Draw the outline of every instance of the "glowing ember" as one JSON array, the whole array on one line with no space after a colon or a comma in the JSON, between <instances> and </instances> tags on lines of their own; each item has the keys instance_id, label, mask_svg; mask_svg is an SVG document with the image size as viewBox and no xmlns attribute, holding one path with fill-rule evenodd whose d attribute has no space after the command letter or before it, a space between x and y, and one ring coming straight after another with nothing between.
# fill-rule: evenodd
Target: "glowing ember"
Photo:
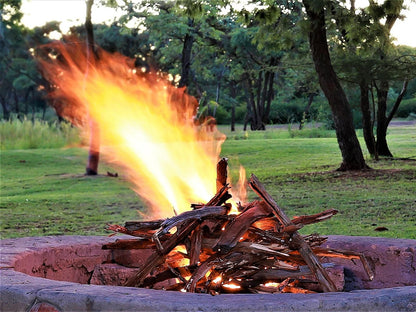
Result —
<instances>
[{"instance_id":1,"label":"glowing ember","mask_svg":"<svg viewBox=\"0 0 416 312\"><path fill-rule=\"evenodd\" d=\"M268 282L264 284L264 286L269 287L279 287L281 283L275 282Z\"/></svg>"},{"instance_id":2,"label":"glowing ember","mask_svg":"<svg viewBox=\"0 0 416 312\"><path fill-rule=\"evenodd\" d=\"M219 276L215 278L212 282L216 284L221 282L222 281L222 277L220 276Z\"/></svg>"},{"instance_id":3,"label":"glowing ember","mask_svg":"<svg viewBox=\"0 0 416 312\"><path fill-rule=\"evenodd\" d=\"M230 283L228 284L223 284L222 286L227 289L230 290L237 290L241 289L241 286L236 284Z\"/></svg>"},{"instance_id":4,"label":"glowing ember","mask_svg":"<svg viewBox=\"0 0 416 312\"><path fill-rule=\"evenodd\" d=\"M55 101L58 112L75 124L81 127L84 136L88 138L88 126L91 118L100 128L101 151L108 160L126 168L128 178L133 182L135 191L153 208L152 216L165 217L188 210L191 203L206 203L216 192L216 165L225 136L215 129L196 122L197 104L196 99L186 94L183 89L176 89L163 74L154 72L146 73L133 67L134 61L120 55L99 51L99 60L95 61L89 57L84 44L72 40L68 44L56 43L48 46L40 62L43 74L55 89L50 95Z\"/></svg>"}]
</instances>

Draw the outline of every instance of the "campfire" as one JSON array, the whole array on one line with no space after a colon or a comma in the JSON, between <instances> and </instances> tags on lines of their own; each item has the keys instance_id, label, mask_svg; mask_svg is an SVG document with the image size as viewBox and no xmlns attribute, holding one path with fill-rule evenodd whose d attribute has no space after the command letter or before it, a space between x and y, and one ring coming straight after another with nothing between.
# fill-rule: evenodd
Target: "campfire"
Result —
<instances>
[{"instance_id":1,"label":"campfire","mask_svg":"<svg viewBox=\"0 0 416 312\"><path fill-rule=\"evenodd\" d=\"M158 220L126 222L124 226L110 224L109 229L115 232L131 235L133 239L122 239L102 247L108 249L152 249L151 253L140 270L129 278L126 285L150 288L214 294L243 292L258 293L292 292L301 293L338 291L342 289L343 270L328 263L320 263L320 257L340 257L361 260L370 280L374 276L364 255L348 251L338 251L320 248L326 238L315 234L302 237L297 231L305 225L327 220L338 212L333 209L316 214L289 219L266 190L256 176L252 175L248 184L258 197L256 201L246 202L244 169L240 170L240 180L233 188L227 172L228 162L224 157L218 162L221 145L226 138L210 122L206 123L198 117L198 101L181 89L175 88L168 76L157 71L148 72L134 67L134 61L120 55L98 50L98 62L90 62L85 44L72 39L68 44L56 43L47 46L39 61L44 78L48 80L53 89L50 95L58 112L80 128L87 139L90 135L89 124L98 124L102 155L125 169L124 175L131 181L135 190L150 207L150 215ZM335 276L340 276L341 283L334 282Z\"/></svg>"},{"instance_id":2,"label":"campfire","mask_svg":"<svg viewBox=\"0 0 416 312\"><path fill-rule=\"evenodd\" d=\"M125 226L110 225L108 229L136 237L135 239L123 239L104 245L103 249L154 249L138 272L129 278L126 285L150 288L214 294L235 292L266 293L288 292L294 293L332 292L342 290L343 283L337 285L326 271L332 267L331 263L321 264L318 257L339 257L361 260L370 280L373 278L373 273L363 254L345 251L339 251L318 247L327 239L316 234L305 236L299 235L298 230L306 225L327 220L338 212L334 208L317 214L297 217L291 220L287 216L268 193L256 176L252 175L248 185L261 199L238 206L239 214L229 214L232 205L226 202L231 198L227 181L227 161L224 157L217 165L217 192L210 201L204 204L193 204L192 209L169 219L143 222L126 222Z\"/></svg>"}]
</instances>

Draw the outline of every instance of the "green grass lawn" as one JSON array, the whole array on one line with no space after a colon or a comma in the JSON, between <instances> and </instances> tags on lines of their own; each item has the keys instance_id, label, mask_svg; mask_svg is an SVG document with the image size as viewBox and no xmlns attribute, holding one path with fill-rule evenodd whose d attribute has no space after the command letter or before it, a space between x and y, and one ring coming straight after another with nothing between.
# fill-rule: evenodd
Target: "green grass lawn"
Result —
<instances>
[{"instance_id":1,"label":"green grass lawn","mask_svg":"<svg viewBox=\"0 0 416 312\"><path fill-rule=\"evenodd\" d=\"M339 209L339 213L331 219L322 223L308 226L301 230L303 234L317 232L323 235L334 234L416 238L416 154L416 127L390 128L388 142L395 157L412 159L383 159L377 162L367 158L367 163L375 170L364 173L344 173L334 171L342 160L333 132L323 132L322 138L308 138L308 130L300 134L286 129L271 129L264 132L243 132L229 133L227 129L221 129L229 136L222 149L222 155L229 158L231 176L236 177L239 164L245 167L248 175L256 174L279 205L290 216L316 213L331 208ZM83 176L87 153L81 148L52 148L47 149L1 150L1 176L0 229L2 238L12 237L74 234L85 235L110 234L105 229L107 223L123 224L127 220L139 219L146 209L141 200L130 188L121 171L101 164L99 168L101 175L94 177ZM106 176L107 171L120 173L118 179ZM389 230L380 232L374 230L378 227L384 227ZM249 198L254 200L255 194L251 191Z\"/></svg>"}]
</instances>

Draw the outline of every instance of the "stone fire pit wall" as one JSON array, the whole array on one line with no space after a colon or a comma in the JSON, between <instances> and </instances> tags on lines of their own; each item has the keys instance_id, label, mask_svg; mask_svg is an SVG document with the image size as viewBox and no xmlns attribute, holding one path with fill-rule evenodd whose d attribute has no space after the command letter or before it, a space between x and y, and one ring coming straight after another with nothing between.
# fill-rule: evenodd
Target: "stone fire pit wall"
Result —
<instances>
[{"instance_id":1,"label":"stone fire pit wall","mask_svg":"<svg viewBox=\"0 0 416 312\"><path fill-rule=\"evenodd\" d=\"M359 260L354 261L336 258L324 258L323 262L333 262L344 267L345 283L344 292L316 294L223 294L216 296L114 286L97 286L88 283L100 284L104 282L117 285L127 277L122 275L138 269L122 267L134 263L136 267L140 267L150 252L146 250L126 251L111 251L101 249L103 244L123 237L69 236L10 239L1 241L1 283L0 287L1 301L1 311L109 311L305 311L416 311L416 240L392 239L368 237L330 236L325 246L340 250L351 250L364 253L375 273L375 279L369 281Z\"/></svg>"}]
</instances>

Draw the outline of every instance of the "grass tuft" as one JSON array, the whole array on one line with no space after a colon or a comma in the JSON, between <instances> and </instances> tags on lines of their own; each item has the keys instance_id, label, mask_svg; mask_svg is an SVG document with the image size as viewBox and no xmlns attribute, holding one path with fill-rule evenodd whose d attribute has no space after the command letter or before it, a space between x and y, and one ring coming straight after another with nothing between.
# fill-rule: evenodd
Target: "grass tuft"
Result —
<instances>
[{"instance_id":1,"label":"grass tuft","mask_svg":"<svg viewBox=\"0 0 416 312\"><path fill-rule=\"evenodd\" d=\"M54 122L50 123L36 119L34 122L26 119L22 121L16 119L12 121L0 121L1 150L27 149L48 148L58 148L66 146L70 144L76 144L80 142L79 131L66 122Z\"/></svg>"}]
</instances>

